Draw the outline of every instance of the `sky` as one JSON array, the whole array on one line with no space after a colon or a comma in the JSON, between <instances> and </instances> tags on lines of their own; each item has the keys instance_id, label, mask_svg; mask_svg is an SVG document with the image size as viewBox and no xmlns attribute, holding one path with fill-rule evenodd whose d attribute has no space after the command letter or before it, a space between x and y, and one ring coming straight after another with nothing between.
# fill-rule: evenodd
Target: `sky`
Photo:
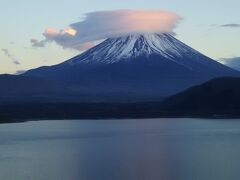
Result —
<instances>
[{"instance_id":1,"label":"sky","mask_svg":"<svg viewBox=\"0 0 240 180\"><path fill-rule=\"evenodd\" d=\"M202 53L212 58L223 62L234 59L239 61L240 53L240 13L239 9L240 5L240 0L203 0L199 1L187 0L93 0L86 1L74 0L63 0L59 1L55 0L48 0L34 1L24 0L20 1L14 0L0 0L1 4L0 9L1 33L0 44L0 73L18 73L23 71L41 66L57 64L81 53L85 49L91 47L95 42L101 38L106 38L104 31L110 32L111 28L119 28L118 24L114 23L115 20L123 20L121 13L125 16L126 14L133 13L137 17L134 19L130 19L131 24L135 19L139 21L146 20L148 23L150 19L144 17L155 18L151 12L158 12L157 15L161 15L162 12L166 12L166 17L169 18L168 24L164 26L160 26L160 31L163 31L165 27L175 33L177 38ZM81 38L81 43L76 42L76 37ZM75 36L76 31L82 36ZM126 21L124 28L129 27ZM85 31L89 32L90 29L92 33L86 33ZM138 29L140 27L138 22Z\"/></svg>"}]
</instances>

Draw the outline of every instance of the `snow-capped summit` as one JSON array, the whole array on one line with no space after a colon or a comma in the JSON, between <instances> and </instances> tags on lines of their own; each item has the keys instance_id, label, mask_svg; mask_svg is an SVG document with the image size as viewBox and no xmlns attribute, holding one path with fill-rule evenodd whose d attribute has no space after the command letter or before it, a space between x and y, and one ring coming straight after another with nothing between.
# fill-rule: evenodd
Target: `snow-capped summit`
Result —
<instances>
[{"instance_id":1,"label":"snow-capped summit","mask_svg":"<svg viewBox=\"0 0 240 180\"><path fill-rule=\"evenodd\" d=\"M114 98L118 98L127 100L143 99L147 101L164 97L174 94L187 88L192 86L217 77L228 76L238 76L239 73L211 59L186 45L169 34L143 34L132 35L114 38L109 38L98 45L71 59L60 64L48 67L42 67L28 71L24 75L40 77L63 84L69 94L76 96L96 98L103 97L104 101Z\"/></svg>"},{"instance_id":2,"label":"snow-capped summit","mask_svg":"<svg viewBox=\"0 0 240 180\"><path fill-rule=\"evenodd\" d=\"M118 62L122 60L128 60L131 58L135 58L139 56L146 56L146 57L150 55L155 54L174 61L177 59L175 58L186 56L186 54L198 54L198 52L189 47L173 37L172 35L168 34L136 34L120 37L114 38L110 38L86 52L72 59L67 62L72 64L79 63L94 63L98 62L105 63L114 63Z\"/></svg>"}]
</instances>

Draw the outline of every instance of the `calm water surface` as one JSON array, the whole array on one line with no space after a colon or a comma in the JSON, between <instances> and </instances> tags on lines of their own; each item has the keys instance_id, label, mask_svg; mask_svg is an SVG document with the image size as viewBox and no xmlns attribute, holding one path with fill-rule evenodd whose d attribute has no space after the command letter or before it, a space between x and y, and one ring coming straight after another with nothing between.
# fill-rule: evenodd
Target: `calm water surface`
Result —
<instances>
[{"instance_id":1,"label":"calm water surface","mask_svg":"<svg viewBox=\"0 0 240 180\"><path fill-rule=\"evenodd\" d=\"M30 122L14 124L4 124L0 125L0 179L3 180L240 180L240 120L211 120L189 119L146 119L144 120L116 120L112 121L108 120L80 121L48 121Z\"/></svg>"}]
</instances>

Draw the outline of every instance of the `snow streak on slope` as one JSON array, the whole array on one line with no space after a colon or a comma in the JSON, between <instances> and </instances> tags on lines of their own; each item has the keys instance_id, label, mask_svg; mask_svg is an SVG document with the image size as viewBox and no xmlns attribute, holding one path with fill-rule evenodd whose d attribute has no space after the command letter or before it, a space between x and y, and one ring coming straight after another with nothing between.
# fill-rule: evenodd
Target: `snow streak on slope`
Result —
<instances>
[{"instance_id":1,"label":"snow streak on slope","mask_svg":"<svg viewBox=\"0 0 240 180\"><path fill-rule=\"evenodd\" d=\"M84 63L97 63L97 62L109 64L118 62L124 60L128 60L140 56L145 56L147 57L154 54L167 59L174 61L177 59L181 59L188 55L194 56L198 55L199 57L199 52L198 52L176 39L172 36L168 34L146 34L144 35L131 35L123 37L115 38L110 38L106 40L102 43L97 46L70 60L67 62L71 64ZM178 63L185 64L182 62L176 62Z\"/></svg>"}]
</instances>

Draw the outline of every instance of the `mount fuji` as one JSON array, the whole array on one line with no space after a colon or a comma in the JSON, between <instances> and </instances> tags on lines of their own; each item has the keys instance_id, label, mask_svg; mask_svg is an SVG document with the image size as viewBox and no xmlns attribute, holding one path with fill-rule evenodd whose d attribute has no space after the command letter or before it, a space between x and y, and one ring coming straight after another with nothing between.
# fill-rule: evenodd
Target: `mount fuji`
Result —
<instances>
[{"instance_id":1,"label":"mount fuji","mask_svg":"<svg viewBox=\"0 0 240 180\"><path fill-rule=\"evenodd\" d=\"M181 42L171 35L166 34L137 34L107 39L98 45L71 59L57 65L37 68L28 71L20 76L28 76L43 79L53 84L56 83L64 93L79 100L96 101L146 101L159 100L163 98L174 94L195 85L217 77L232 76L239 76L240 73L217 62L202 54Z\"/></svg>"}]
</instances>

